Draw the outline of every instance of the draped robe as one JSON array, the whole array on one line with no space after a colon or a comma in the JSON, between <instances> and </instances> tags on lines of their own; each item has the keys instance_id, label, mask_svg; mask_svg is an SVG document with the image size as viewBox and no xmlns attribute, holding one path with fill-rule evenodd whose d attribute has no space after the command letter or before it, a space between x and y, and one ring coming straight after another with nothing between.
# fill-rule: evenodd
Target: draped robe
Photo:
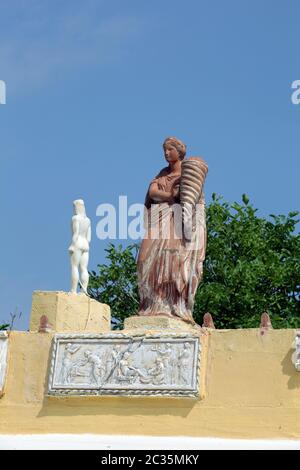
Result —
<instances>
[{"instance_id":1,"label":"draped robe","mask_svg":"<svg viewBox=\"0 0 300 470\"><path fill-rule=\"evenodd\" d=\"M195 325L192 314L195 296L198 285L202 277L206 246L205 205L203 191L199 196L198 202L192 209L190 224L193 229L189 240L186 239L182 222L180 200L171 203L167 202L156 202L150 198L148 189L145 203L146 209L145 215L146 229L145 237L142 242L137 263L140 300L139 315L159 315L178 318ZM169 193L173 187L179 185L181 174L170 175L168 168L164 168L151 183L156 182L159 190Z\"/></svg>"}]
</instances>

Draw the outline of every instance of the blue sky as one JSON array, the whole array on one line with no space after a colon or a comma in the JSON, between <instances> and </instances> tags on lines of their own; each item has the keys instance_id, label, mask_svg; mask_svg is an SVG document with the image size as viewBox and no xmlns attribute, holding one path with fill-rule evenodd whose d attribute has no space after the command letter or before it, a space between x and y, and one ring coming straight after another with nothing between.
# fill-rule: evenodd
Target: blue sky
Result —
<instances>
[{"instance_id":1,"label":"blue sky","mask_svg":"<svg viewBox=\"0 0 300 470\"><path fill-rule=\"evenodd\" d=\"M69 290L69 263L67 250L70 240L70 223L73 199L83 198L93 224L90 269L103 261L106 242L97 239L95 231L97 222L96 207L101 203L117 204L119 195L127 195L129 203L143 202L148 183L164 164L161 143L167 135L176 135L187 144L189 154L204 156L209 165L206 192L208 202L213 191L230 201L240 200L242 193L247 193L262 215L299 210L300 107L291 103L291 83L300 78L299 39L300 3L296 0L152 0L63 0L0 0L0 78L7 84L7 104L0 106L0 194L3 202L1 232L2 251L0 273L0 323L9 319L9 313L17 310L23 313L15 328L27 330L33 290Z\"/></svg>"}]
</instances>

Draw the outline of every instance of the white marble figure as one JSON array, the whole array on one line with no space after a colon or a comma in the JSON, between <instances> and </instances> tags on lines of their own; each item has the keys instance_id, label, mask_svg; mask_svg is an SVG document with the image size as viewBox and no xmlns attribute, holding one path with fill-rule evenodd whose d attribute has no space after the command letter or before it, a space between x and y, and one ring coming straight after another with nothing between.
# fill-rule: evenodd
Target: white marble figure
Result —
<instances>
[{"instance_id":1,"label":"white marble figure","mask_svg":"<svg viewBox=\"0 0 300 470\"><path fill-rule=\"evenodd\" d=\"M155 361L154 367L149 370L148 372L150 376L152 376L154 385L160 385L164 383L166 379L165 374L165 366L164 362L162 358L158 357Z\"/></svg>"},{"instance_id":2,"label":"white marble figure","mask_svg":"<svg viewBox=\"0 0 300 470\"><path fill-rule=\"evenodd\" d=\"M93 381L97 384L98 384L102 381L101 380L105 373L105 368L103 364L102 363L101 359L97 354L93 354L91 350L87 350L84 352L85 360L81 365L91 364L91 369L90 376Z\"/></svg>"},{"instance_id":3,"label":"white marble figure","mask_svg":"<svg viewBox=\"0 0 300 470\"><path fill-rule=\"evenodd\" d=\"M123 358L120 360L117 375L119 380L129 381L131 382L137 379L137 378L141 378L146 379L146 377L139 368L135 367L131 364L130 358L130 354L127 350L123 355Z\"/></svg>"},{"instance_id":4,"label":"white marble figure","mask_svg":"<svg viewBox=\"0 0 300 470\"><path fill-rule=\"evenodd\" d=\"M65 347L64 354L62 360L61 376L61 380L63 384L67 384L71 382L71 370L73 365L72 358L73 354L75 354L80 348L81 347L77 345L73 345L72 343L67 343Z\"/></svg>"},{"instance_id":5,"label":"white marble figure","mask_svg":"<svg viewBox=\"0 0 300 470\"><path fill-rule=\"evenodd\" d=\"M170 344L171 343L167 343L164 348L158 347L152 348L152 351L154 351L158 353L162 360L162 362L164 366L164 371L168 371L167 378L168 383L173 383L174 381L172 372L174 368L173 366L172 351Z\"/></svg>"},{"instance_id":6,"label":"white marble figure","mask_svg":"<svg viewBox=\"0 0 300 470\"><path fill-rule=\"evenodd\" d=\"M115 368L122 357L122 353L121 346L122 345L118 344L112 349L111 353L112 361L112 367L114 367Z\"/></svg>"},{"instance_id":7,"label":"white marble figure","mask_svg":"<svg viewBox=\"0 0 300 470\"><path fill-rule=\"evenodd\" d=\"M190 345L187 341L186 343L185 341L183 350L180 351L178 359L178 366L179 382L185 384L189 383L188 382L188 369L190 358Z\"/></svg>"},{"instance_id":8,"label":"white marble figure","mask_svg":"<svg viewBox=\"0 0 300 470\"><path fill-rule=\"evenodd\" d=\"M91 240L91 221L86 215L84 201L80 199L73 201L74 214L72 218L72 241L69 250L71 265L71 292L76 294L78 283L79 283L84 293L87 294L87 290L89 279L88 269L89 253L89 244ZM78 275L80 270L80 276Z\"/></svg>"},{"instance_id":9,"label":"white marble figure","mask_svg":"<svg viewBox=\"0 0 300 470\"><path fill-rule=\"evenodd\" d=\"M123 354L122 349L120 344L117 344L111 351L110 356L108 361L109 375L112 379L116 377L117 369L119 363L123 356Z\"/></svg>"}]
</instances>

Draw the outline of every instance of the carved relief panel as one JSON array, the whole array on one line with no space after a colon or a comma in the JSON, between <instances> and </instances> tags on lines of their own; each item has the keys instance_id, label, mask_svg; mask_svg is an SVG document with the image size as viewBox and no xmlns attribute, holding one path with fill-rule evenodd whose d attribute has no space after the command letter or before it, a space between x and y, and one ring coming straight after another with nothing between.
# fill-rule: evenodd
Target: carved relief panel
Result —
<instances>
[{"instance_id":1,"label":"carved relief panel","mask_svg":"<svg viewBox=\"0 0 300 470\"><path fill-rule=\"evenodd\" d=\"M198 381L200 346L198 337L186 334L178 335L129 336L124 334L96 335L69 335L57 334L54 339L48 393L53 395L142 395L197 396L199 392Z\"/></svg>"}]
</instances>

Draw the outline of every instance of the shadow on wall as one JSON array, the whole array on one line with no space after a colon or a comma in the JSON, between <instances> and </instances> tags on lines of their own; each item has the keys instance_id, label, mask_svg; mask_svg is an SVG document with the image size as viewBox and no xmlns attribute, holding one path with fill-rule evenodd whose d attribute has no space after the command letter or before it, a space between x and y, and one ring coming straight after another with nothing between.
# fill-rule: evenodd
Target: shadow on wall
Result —
<instances>
[{"instance_id":1,"label":"shadow on wall","mask_svg":"<svg viewBox=\"0 0 300 470\"><path fill-rule=\"evenodd\" d=\"M42 407L37 417L54 416L69 416L71 407L73 416L77 416L81 415L85 416L92 415L90 416L100 415L131 416L135 414L142 416L166 416L171 415L186 418L192 410L199 402L199 398L190 398L183 400L179 398L135 397L113 397L105 396L97 397L93 396L85 397L48 397L44 398Z\"/></svg>"},{"instance_id":2,"label":"shadow on wall","mask_svg":"<svg viewBox=\"0 0 300 470\"><path fill-rule=\"evenodd\" d=\"M286 355L281 363L282 366L282 370L283 374L290 377L288 381L288 387L290 390L298 388L300 389L300 372L297 371L292 361L292 357L294 353L294 349L290 349Z\"/></svg>"}]
</instances>

